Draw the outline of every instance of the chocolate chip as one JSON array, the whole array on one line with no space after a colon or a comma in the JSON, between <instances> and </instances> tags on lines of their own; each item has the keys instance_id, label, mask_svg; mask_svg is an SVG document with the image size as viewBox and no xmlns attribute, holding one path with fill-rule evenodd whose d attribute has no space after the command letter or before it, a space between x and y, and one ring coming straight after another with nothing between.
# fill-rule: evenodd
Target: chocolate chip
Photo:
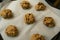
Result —
<instances>
[{"instance_id":1,"label":"chocolate chip","mask_svg":"<svg viewBox=\"0 0 60 40\"><path fill-rule=\"evenodd\" d=\"M31 15L30 13L29 15Z\"/></svg>"}]
</instances>

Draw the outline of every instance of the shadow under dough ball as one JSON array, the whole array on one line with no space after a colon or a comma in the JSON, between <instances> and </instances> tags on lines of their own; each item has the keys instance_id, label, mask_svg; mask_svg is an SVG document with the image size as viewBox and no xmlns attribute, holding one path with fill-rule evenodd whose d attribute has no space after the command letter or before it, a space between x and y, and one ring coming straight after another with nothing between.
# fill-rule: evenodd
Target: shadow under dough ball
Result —
<instances>
[{"instance_id":1,"label":"shadow under dough ball","mask_svg":"<svg viewBox=\"0 0 60 40\"><path fill-rule=\"evenodd\" d=\"M5 33L9 36L14 37L18 35L18 28L17 30L16 26L12 25L10 25L6 28Z\"/></svg>"},{"instance_id":2,"label":"shadow under dough ball","mask_svg":"<svg viewBox=\"0 0 60 40\"><path fill-rule=\"evenodd\" d=\"M45 17L43 22L46 26L50 27L54 27L55 26L55 22L53 18L51 17Z\"/></svg>"},{"instance_id":3,"label":"shadow under dough ball","mask_svg":"<svg viewBox=\"0 0 60 40\"><path fill-rule=\"evenodd\" d=\"M39 3L35 5L35 9L38 11L45 10L46 8L46 7L43 3L39 2Z\"/></svg>"},{"instance_id":4,"label":"shadow under dough ball","mask_svg":"<svg viewBox=\"0 0 60 40\"><path fill-rule=\"evenodd\" d=\"M22 1L21 3L21 7L24 9L30 9L31 8L31 4L27 1Z\"/></svg>"},{"instance_id":5,"label":"shadow under dough ball","mask_svg":"<svg viewBox=\"0 0 60 40\"><path fill-rule=\"evenodd\" d=\"M31 40L45 40L44 36L43 36L39 34L34 34L31 36Z\"/></svg>"},{"instance_id":6,"label":"shadow under dough ball","mask_svg":"<svg viewBox=\"0 0 60 40\"><path fill-rule=\"evenodd\" d=\"M25 23L30 24L34 23L35 21L34 15L31 13L27 13L26 15L25 13L24 19Z\"/></svg>"},{"instance_id":7,"label":"shadow under dough ball","mask_svg":"<svg viewBox=\"0 0 60 40\"><path fill-rule=\"evenodd\" d=\"M5 9L1 11L1 16L5 19L9 19L13 17L13 14L11 10L9 9Z\"/></svg>"}]
</instances>

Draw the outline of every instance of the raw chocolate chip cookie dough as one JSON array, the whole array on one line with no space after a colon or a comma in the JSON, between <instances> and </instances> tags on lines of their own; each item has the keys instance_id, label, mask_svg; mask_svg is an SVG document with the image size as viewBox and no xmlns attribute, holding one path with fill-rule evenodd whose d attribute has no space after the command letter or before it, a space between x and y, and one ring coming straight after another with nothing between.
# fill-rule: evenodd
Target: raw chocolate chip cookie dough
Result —
<instances>
[{"instance_id":1,"label":"raw chocolate chip cookie dough","mask_svg":"<svg viewBox=\"0 0 60 40\"><path fill-rule=\"evenodd\" d=\"M25 14L24 20L26 22L24 23L31 24L35 22L35 18L33 14L32 13L29 13Z\"/></svg>"},{"instance_id":2,"label":"raw chocolate chip cookie dough","mask_svg":"<svg viewBox=\"0 0 60 40\"><path fill-rule=\"evenodd\" d=\"M5 19L8 19L13 17L13 14L11 10L9 9L5 9L0 12L2 17Z\"/></svg>"},{"instance_id":3,"label":"raw chocolate chip cookie dough","mask_svg":"<svg viewBox=\"0 0 60 40\"><path fill-rule=\"evenodd\" d=\"M39 3L35 5L35 9L38 11L45 10L46 8L46 7L43 3L39 2Z\"/></svg>"},{"instance_id":4,"label":"raw chocolate chip cookie dough","mask_svg":"<svg viewBox=\"0 0 60 40\"><path fill-rule=\"evenodd\" d=\"M14 37L18 35L18 28L17 30L16 26L12 25L10 25L6 28L5 33L9 36Z\"/></svg>"},{"instance_id":5,"label":"raw chocolate chip cookie dough","mask_svg":"<svg viewBox=\"0 0 60 40\"><path fill-rule=\"evenodd\" d=\"M38 34L34 34L31 36L31 40L45 40L45 39L42 35Z\"/></svg>"},{"instance_id":6,"label":"raw chocolate chip cookie dough","mask_svg":"<svg viewBox=\"0 0 60 40\"><path fill-rule=\"evenodd\" d=\"M30 9L31 8L31 4L27 1L22 1L21 3L21 7L24 9Z\"/></svg>"},{"instance_id":7,"label":"raw chocolate chip cookie dough","mask_svg":"<svg viewBox=\"0 0 60 40\"><path fill-rule=\"evenodd\" d=\"M54 27L55 26L55 22L53 18L51 17L45 17L43 22L46 26L50 27Z\"/></svg>"}]
</instances>

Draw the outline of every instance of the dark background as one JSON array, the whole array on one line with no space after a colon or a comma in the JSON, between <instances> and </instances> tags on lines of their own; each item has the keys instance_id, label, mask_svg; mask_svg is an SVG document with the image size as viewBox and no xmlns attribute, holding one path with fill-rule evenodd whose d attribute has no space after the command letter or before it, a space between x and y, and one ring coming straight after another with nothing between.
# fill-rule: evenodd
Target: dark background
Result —
<instances>
[{"instance_id":1,"label":"dark background","mask_svg":"<svg viewBox=\"0 0 60 40\"><path fill-rule=\"evenodd\" d=\"M47 3L53 7L58 8L56 9L60 9L60 0L59 1L59 3L57 7L54 6L53 4L54 4L56 0L45 0Z\"/></svg>"}]
</instances>

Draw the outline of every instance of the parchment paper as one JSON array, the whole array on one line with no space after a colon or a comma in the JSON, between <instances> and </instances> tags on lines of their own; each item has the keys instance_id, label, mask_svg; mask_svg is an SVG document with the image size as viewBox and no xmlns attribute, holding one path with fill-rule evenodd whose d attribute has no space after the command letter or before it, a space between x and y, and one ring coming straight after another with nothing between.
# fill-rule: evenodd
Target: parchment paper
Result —
<instances>
[{"instance_id":1,"label":"parchment paper","mask_svg":"<svg viewBox=\"0 0 60 40\"><path fill-rule=\"evenodd\" d=\"M40 34L44 36L46 40L51 40L51 38L57 34L60 30L60 18L56 15L54 14L56 13L51 12L48 7L47 7L45 11L37 11L34 9L34 5L30 10L23 10L19 4L19 1L12 3L6 8L12 9L10 10L15 11L12 13L15 13L14 16L15 14L15 18L8 20L2 19L0 23L1 29L0 29L2 37L5 39L3 40L30 40L30 39L32 35L32 34L36 34L36 33ZM14 25L18 28L19 32L19 35L16 37L10 37L6 35L5 30L8 25ZM45 18L46 16L51 17L55 20L56 26L53 28L46 27L43 23L44 16ZM32 24L28 25L24 22L24 15L28 13L33 13L34 17L35 15L36 22ZM32 3L31 0L30 2ZM38 2L39 2L39 1L38 0ZM36 3L37 3L37 2L36 1ZM14 7L14 5L15 5L15 6ZM16 5L17 5L17 6L16 7ZM47 6L47 5L46 4L46 6Z\"/></svg>"}]
</instances>

